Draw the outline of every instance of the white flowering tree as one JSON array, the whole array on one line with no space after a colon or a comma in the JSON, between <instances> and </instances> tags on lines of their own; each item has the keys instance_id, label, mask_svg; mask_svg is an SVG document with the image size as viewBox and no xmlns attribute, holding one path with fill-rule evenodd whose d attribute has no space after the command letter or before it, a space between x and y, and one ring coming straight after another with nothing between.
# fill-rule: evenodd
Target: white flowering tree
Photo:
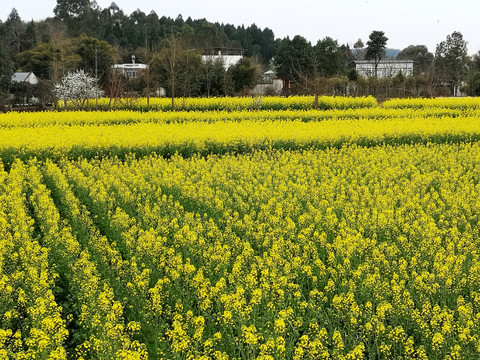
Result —
<instances>
[{"instance_id":1,"label":"white flowering tree","mask_svg":"<svg viewBox=\"0 0 480 360\"><path fill-rule=\"evenodd\" d=\"M88 99L103 97L104 91L97 87L97 83L95 78L90 76L82 70L75 70L77 71L70 72L62 78L60 83L55 85L54 91L57 98L64 101L71 101L75 108L83 108Z\"/></svg>"}]
</instances>

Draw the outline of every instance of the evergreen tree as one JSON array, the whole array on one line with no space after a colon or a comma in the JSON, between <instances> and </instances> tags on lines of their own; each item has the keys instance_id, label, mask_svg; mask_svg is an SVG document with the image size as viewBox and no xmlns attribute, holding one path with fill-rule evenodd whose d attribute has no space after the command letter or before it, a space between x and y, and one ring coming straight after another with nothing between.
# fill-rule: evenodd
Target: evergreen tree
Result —
<instances>
[{"instance_id":1,"label":"evergreen tree","mask_svg":"<svg viewBox=\"0 0 480 360\"><path fill-rule=\"evenodd\" d=\"M430 53L425 45L411 45L401 51L397 56L397 60L413 60L414 64L414 74L418 74L425 73L432 63L434 59L434 54Z\"/></svg>"},{"instance_id":2,"label":"evergreen tree","mask_svg":"<svg viewBox=\"0 0 480 360\"><path fill-rule=\"evenodd\" d=\"M5 39L10 48L10 52L12 55L16 55L24 49L25 37L25 26L17 10L13 8L6 21L4 25L5 29Z\"/></svg>"},{"instance_id":3,"label":"evergreen tree","mask_svg":"<svg viewBox=\"0 0 480 360\"><path fill-rule=\"evenodd\" d=\"M14 67L7 50L3 41L0 41L0 94L3 94L3 98L8 93L12 82L12 76L14 73Z\"/></svg>"},{"instance_id":4,"label":"evergreen tree","mask_svg":"<svg viewBox=\"0 0 480 360\"><path fill-rule=\"evenodd\" d=\"M98 36L103 26L99 23L100 15L100 9L95 1L85 0L57 0L57 4L54 9L54 13L56 18L63 21L67 27L70 36L77 36L84 34L91 36Z\"/></svg>"},{"instance_id":5,"label":"evergreen tree","mask_svg":"<svg viewBox=\"0 0 480 360\"><path fill-rule=\"evenodd\" d=\"M453 32L452 34L447 36L446 40L437 44L435 56L435 66L440 75L441 81L445 82L450 88L453 96L457 97L461 82L465 79L468 69L467 42L463 40L463 35L459 32Z\"/></svg>"},{"instance_id":6,"label":"evergreen tree","mask_svg":"<svg viewBox=\"0 0 480 360\"><path fill-rule=\"evenodd\" d=\"M115 49L105 41L92 37L83 36L74 40L73 45L75 49L75 53L80 57L80 61L78 67L92 76L96 76L98 78L100 85L106 85L111 67L114 63L116 55Z\"/></svg>"},{"instance_id":7,"label":"evergreen tree","mask_svg":"<svg viewBox=\"0 0 480 360\"><path fill-rule=\"evenodd\" d=\"M345 67L346 59L338 44L338 42L329 37L327 37L322 40L318 41L313 50L314 52L314 56L316 60L317 72L320 76L327 77L337 76L341 74L345 71Z\"/></svg>"},{"instance_id":8,"label":"evergreen tree","mask_svg":"<svg viewBox=\"0 0 480 360\"><path fill-rule=\"evenodd\" d=\"M365 58L368 60L374 60L375 72L375 77L377 77L378 64L385 55L385 50L388 39L385 35L383 31L372 31L369 37L369 41L367 42L367 46L365 54Z\"/></svg>"}]
</instances>

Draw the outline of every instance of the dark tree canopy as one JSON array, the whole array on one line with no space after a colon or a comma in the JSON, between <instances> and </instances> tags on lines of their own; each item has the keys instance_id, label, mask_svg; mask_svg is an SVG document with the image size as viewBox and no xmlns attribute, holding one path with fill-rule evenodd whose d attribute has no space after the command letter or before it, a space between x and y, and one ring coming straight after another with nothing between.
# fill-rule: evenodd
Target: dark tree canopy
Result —
<instances>
[{"instance_id":1,"label":"dark tree canopy","mask_svg":"<svg viewBox=\"0 0 480 360\"><path fill-rule=\"evenodd\" d=\"M291 41L287 36L281 43L277 51L274 61L277 73L277 76L288 81L298 82L301 75L311 71L312 65L313 50L310 42L308 42L304 37L296 35Z\"/></svg>"},{"instance_id":2,"label":"dark tree canopy","mask_svg":"<svg viewBox=\"0 0 480 360\"><path fill-rule=\"evenodd\" d=\"M36 45L33 49L18 54L17 60L22 69L26 71L31 71L35 73L37 77L44 79L50 78L51 72L50 65L51 67L51 62L58 58L61 50L54 46L53 43L47 43L41 42Z\"/></svg>"},{"instance_id":3,"label":"dark tree canopy","mask_svg":"<svg viewBox=\"0 0 480 360\"><path fill-rule=\"evenodd\" d=\"M365 53L366 49L363 47L365 46L363 41L359 38L353 45L354 51L353 55L356 60L361 60L365 59Z\"/></svg>"},{"instance_id":4,"label":"dark tree canopy","mask_svg":"<svg viewBox=\"0 0 480 360\"><path fill-rule=\"evenodd\" d=\"M473 96L480 96L480 71L476 70L474 70L468 80L468 95Z\"/></svg>"},{"instance_id":5,"label":"dark tree canopy","mask_svg":"<svg viewBox=\"0 0 480 360\"><path fill-rule=\"evenodd\" d=\"M318 70L317 72L320 76L327 77L337 76L342 74L345 70L346 64L346 59L345 54L339 46L337 41L329 37L325 37L324 39L318 41L313 50Z\"/></svg>"},{"instance_id":6,"label":"dark tree canopy","mask_svg":"<svg viewBox=\"0 0 480 360\"><path fill-rule=\"evenodd\" d=\"M32 71L39 77L42 79L58 80L68 72L78 68L81 58L76 52L75 43L74 39L69 39L57 43L53 42L44 43L44 42L37 43L33 49L25 51L17 55L17 61L24 71Z\"/></svg>"},{"instance_id":7,"label":"dark tree canopy","mask_svg":"<svg viewBox=\"0 0 480 360\"><path fill-rule=\"evenodd\" d=\"M11 12L8 16L4 24L5 44L8 46L10 54L14 55L24 50L26 50L25 45L27 42L26 26L23 22L17 10L14 7Z\"/></svg>"},{"instance_id":8,"label":"dark tree canopy","mask_svg":"<svg viewBox=\"0 0 480 360\"><path fill-rule=\"evenodd\" d=\"M477 52L477 53L473 55L471 63L473 70L477 70L480 71L480 51Z\"/></svg>"},{"instance_id":9,"label":"dark tree canopy","mask_svg":"<svg viewBox=\"0 0 480 360\"><path fill-rule=\"evenodd\" d=\"M101 26L99 21L100 15L100 9L95 1L85 0L57 0L57 4L54 10L55 18L63 21L67 27L70 36L78 36L82 34L93 36L100 36Z\"/></svg>"},{"instance_id":10,"label":"dark tree canopy","mask_svg":"<svg viewBox=\"0 0 480 360\"><path fill-rule=\"evenodd\" d=\"M107 84L108 77L111 67L115 62L115 49L105 41L92 37L83 36L75 40L74 48L77 50L74 52L80 56L80 60L78 67L92 76L97 76L100 84L103 85Z\"/></svg>"},{"instance_id":11,"label":"dark tree canopy","mask_svg":"<svg viewBox=\"0 0 480 360\"><path fill-rule=\"evenodd\" d=\"M435 65L441 76L441 79L448 84L451 89L454 96L457 95L461 83L464 79L468 70L467 43L463 38L463 35L459 32L454 32L450 35L447 35L446 40L437 44L435 55Z\"/></svg>"},{"instance_id":12,"label":"dark tree canopy","mask_svg":"<svg viewBox=\"0 0 480 360\"><path fill-rule=\"evenodd\" d=\"M8 55L8 51L7 50L2 42L0 42L0 95L1 93L5 94L8 91L11 84L11 78L14 72L13 63L10 59Z\"/></svg>"},{"instance_id":13,"label":"dark tree canopy","mask_svg":"<svg viewBox=\"0 0 480 360\"><path fill-rule=\"evenodd\" d=\"M90 7L91 9L92 4L90 0L57 0L57 4L54 9L54 15L63 20L67 20L73 18L79 17L85 13Z\"/></svg>"},{"instance_id":14,"label":"dark tree canopy","mask_svg":"<svg viewBox=\"0 0 480 360\"><path fill-rule=\"evenodd\" d=\"M434 54L430 53L425 45L411 45L399 52L397 56L398 60L414 60L414 73L417 74L425 73L428 68L432 64L434 59Z\"/></svg>"},{"instance_id":15,"label":"dark tree canopy","mask_svg":"<svg viewBox=\"0 0 480 360\"><path fill-rule=\"evenodd\" d=\"M246 89L250 89L255 85L256 79L257 74L256 69L252 62L249 58L243 58L241 61L233 66L228 70L232 79L234 92L238 94L242 93Z\"/></svg>"}]
</instances>

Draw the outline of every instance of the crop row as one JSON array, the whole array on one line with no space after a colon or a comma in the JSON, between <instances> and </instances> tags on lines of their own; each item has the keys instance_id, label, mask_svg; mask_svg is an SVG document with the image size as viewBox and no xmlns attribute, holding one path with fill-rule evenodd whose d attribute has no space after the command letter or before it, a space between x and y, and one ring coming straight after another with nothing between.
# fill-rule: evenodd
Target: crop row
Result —
<instances>
[{"instance_id":1,"label":"crop row","mask_svg":"<svg viewBox=\"0 0 480 360\"><path fill-rule=\"evenodd\" d=\"M271 110L249 111L222 111L188 112L184 111L174 112L160 112L116 111L107 111L43 112L30 113L24 112L12 112L0 114L0 128L60 126L103 125L124 125L142 123L175 124L194 122L203 122L208 123L229 121L233 122L250 121L296 121L311 122L327 120L348 120L374 119L383 120L396 119L435 118L448 117L452 118L463 117L480 117L480 109L474 108L463 109L428 107L420 109L412 109L380 108L373 108L353 109L337 110L339 109L321 111L317 110L287 110L279 111Z\"/></svg>"},{"instance_id":2,"label":"crop row","mask_svg":"<svg viewBox=\"0 0 480 360\"><path fill-rule=\"evenodd\" d=\"M33 219L29 215L26 196L27 189L26 178L26 168L20 164L12 167L10 174L1 169L0 174L0 315L0 358L5 359L13 358L20 359L46 358L57 359L65 358L66 354L64 346L68 333L65 320L62 316L62 309L58 304L54 296L55 285L54 280L59 276L54 267L48 260L48 247L42 246L36 238Z\"/></svg>"},{"instance_id":3,"label":"crop row","mask_svg":"<svg viewBox=\"0 0 480 360\"><path fill-rule=\"evenodd\" d=\"M410 109L414 109L433 108L437 107L455 109L476 109L480 108L480 99L477 97L462 97L460 98L454 97L450 98L413 98L391 99L383 102L382 105L385 108Z\"/></svg>"},{"instance_id":4,"label":"crop row","mask_svg":"<svg viewBox=\"0 0 480 360\"><path fill-rule=\"evenodd\" d=\"M231 97L213 98L180 98L175 100L175 110L188 111L237 111L248 110L252 111L265 110L307 110L314 109L315 98L311 96L292 96L290 97L251 97L235 98ZM436 108L463 109L480 109L480 99L471 97L453 98L406 98L386 100L380 104L372 97L351 97L319 96L316 109L320 110L341 109L356 109L381 107L386 108L409 109ZM104 110L172 111L171 99L165 98L157 98L115 99L104 98L96 100L91 98L84 108L91 110ZM72 103L59 103L59 109L76 110Z\"/></svg>"},{"instance_id":5,"label":"crop row","mask_svg":"<svg viewBox=\"0 0 480 360\"><path fill-rule=\"evenodd\" d=\"M339 147L350 144L356 144L360 146L370 146L386 144L466 142L477 141L480 137L480 123L477 117L467 117L455 118L444 117L440 118L402 118L385 121L372 119L352 120L327 120L320 122L284 121L243 121L239 122L225 121L211 123L195 122L180 124L166 124L144 123L126 125L72 126L48 126L37 128L0 128L0 155L8 168L18 158L24 160L35 157L41 160L51 159L58 160L65 156L74 159L81 157L90 158L106 156L118 156L122 158L131 153L143 156L153 153L168 157L178 153L184 156L250 152L261 149L299 149Z\"/></svg>"},{"instance_id":6,"label":"crop row","mask_svg":"<svg viewBox=\"0 0 480 360\"><path fill-rule=\"evenodd\" d=\"M302 96L278 97L244 97L178 98L174 101L175 105L175 110L192 111L228 111L251 110L305 110L314 108L315 96ZM149 110L160 111L172 111L172 100L168 98L139 98L117 99L103 98L101 99L90 99L85 107L88 109L109 110L130 110L145 111ZM370 96L366 97L349 97L319 96L317 102L317 108L322 110L333 109L340 109L374 107L378 105L376 99ZM61 102L58 104L61 109L66 109L75 110L74 104Z\"/></svg>"},{"instance_id":7,"label":"crop row","mask_svg":"<svg viewBox=\"0 0 480 360\"><path fill-rule=\"evenodd\" d=\"M319 358L347 359L374 358L421 358L438 359L477 358L480 353L480 280L479 227L480 147L479 143L361 147L353 145L335 149L298 151L270 150L248 154L185 158L177 156L112 159L15 162L9 172L2 172L2 187L13 186L17 189L1 199L4 234L1 269L3 291L0 296L2 334L0 349L11 357L27 351L38 359L55 358L245 358L284 359ZM42 341L31 339L42 330ZM42 275L44 281L24 281ZM46 326L55 320L55 332Z\"/></svg>"}]
</instances>

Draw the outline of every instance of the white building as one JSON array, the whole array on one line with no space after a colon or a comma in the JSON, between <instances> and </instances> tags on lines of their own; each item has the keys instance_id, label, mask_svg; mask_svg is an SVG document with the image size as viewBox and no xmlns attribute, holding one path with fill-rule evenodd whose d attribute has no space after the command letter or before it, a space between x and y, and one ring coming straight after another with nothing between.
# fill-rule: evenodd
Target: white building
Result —
<instances>
[{"instance_id":1,"label":"white building","mask_svg":"<svg viewBox=\"0 0 480 360\"><path fill-rule=\"evenodd\" d=\"M135 63L135 55L132 55L132 63L118 64L114 64L111 68L115 69L120 72L126 77L130 79L133 79L138 78L145 72L148 67L149 66L145 64Z\"/></svg>"},{"instance_id":2,"label":"white building","mask_svg":"<svg viewBox=\"0 0 480 360\"><path fill-rule=\"evenodd\" d=\"M223 64L225 69L228 70L232 66L237 64L243 57L243 49L216 48L212 50L211 54L202 55L201 59L203 63L205 63L210 60L210 61L214 62L218 60L221 60Z\"/></svg>"},{"instance_id":3,"label":"white building","mask_svg":"<svg viewBox=\"0 0 480 360\"><path fill-rule=\"evenodd\" d=\"M382 60L378 63L377 72L377 78L390 77L394 77L401 72L405 76L409 76L413 75L413 60ZM354 60L351 64L355 69L359 75L367 77L375 77L375 62L372 60Z\"/></svg>"},{"instance_id":4,"label":"white building","mask_svg":"<svg viewBox=\"0 0 480 360\"><path fill-rule=\"evenodd\" d=\"M34 85L38 83L38 79L33 72L15 72L12 76L12 80L13 82L22 83L26 83Z\"/></svg>"}]
</instances>

